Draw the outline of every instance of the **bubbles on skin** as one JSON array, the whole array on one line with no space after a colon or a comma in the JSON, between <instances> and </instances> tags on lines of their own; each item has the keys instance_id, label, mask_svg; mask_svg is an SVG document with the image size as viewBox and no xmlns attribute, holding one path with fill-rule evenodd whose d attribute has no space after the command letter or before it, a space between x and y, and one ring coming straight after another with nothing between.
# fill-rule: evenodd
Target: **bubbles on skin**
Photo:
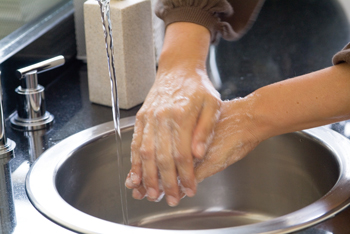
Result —
<instances>
[{"instance_id":1,"label":"bubbles on skin","mask_svg":"<svg viewBox=\"0 0 350 234\"><path fill-rule=\"evenodd\" d=\"M219 110L217 110L215 114L215 117L214 117L216 121L214 122L216 122L220 119L221 111ZM218 103L218 105L219 105L219 104Z\"/></svg>"},{"instance_id":2,"label":"bubbles on skin","mask_svg":"<svg viewBox=\"0 0 350 234\"><path fill-rule=\"evenodd\" d=\"M156 202L160 202L164 196L165 195L163 185L161 180L159 176L158 180L159 188L160 193L159 191L159 195L158 198L154 201Z\"/></svg>"},{"instance_id":3,"label":"bubbles on skin","mask_svg":"<svg viewBox=\"0 0 350 234\"><path fill-rule=\"evenodd\" d=\"M155 148L161 146L158 140L162 140L162 136L158 136L160 129L157 129L161 120L161 127L168 126L173 139L172 146L168 147L173 151L169 154L174 155L175 147L180 147L173 142L180 142L180 136L178 131L183 131L183 122L190 121L195 123L198 118L205 103L209 103L214 107L216 100L219 108L220 104L220 95L211 84L204 70L198 69L194 72L192 69L188 70L181 69L174 72L168 70L164 72L160 71L157 75L156 81L142 108L142 112L138 120L144 122L143 128L138 134L134 134L133 138L142 138L146 136L152 136ZM207 138L205 143L207 148L214 136L214 131L212 131ZM218 109L210 121L217 121L221 115ZM148 127L144 126L149 124L150 118L153 118L153 124L156 126ZM158 115L162 116L163 112L170 112L162 118L157 118ZM186 163L193 161L191 157L185 161ZM160 177L158 175L159 186L162 186ZM183 185L180 191L185 192ZM164 157L164 155L156 155L156 157ZM156 89L161 85L162 89ZM190 75L192 78L188 79Z\"/></svg>"},{"instance_id":4,"label":"bubbles on skin","mask_svg":"<svg viewBox=\"0 0 350 234\"><path fill-rule=\"evenodd\" d=\"M136 181L141 181L141 179L139 175L133 172L131 172L130 175L130 177L133 183Z\"/></svg>"},{"instance_id":5,"label":"bubbles on skin","mask_svg":"<svg viewBox=\"0 0 350 234\"><path fill-rule=\"evenodd\" d=\"M238 98L231 101L223 101L223 107L228 107L228 109L223 109L221 119L218 121L216 130L212 144L209 146L207 154L203 160L195 160L194 165L199 174L196 174L198 180L200 181L207 177L225 169L228 166L240 160L259 143L258 139L251 133L252 121L254 117L252 108L249 102L245 102L246 98ZM250 98L256 99L259 96L252 96Z\"/></svg>"},{"instance_id":6,"label":"bubbles on skin","mask_svg":"<svg viewBox=\"0 0 350 234\"><path fill-rule=\"evenodd\" d=\"M134 144L134 139L135 139L140 136L138 135L136 129L135 127L135 131L134 131L132 139L133 139L132 141L134 145L135 143ZM133 161L133 156L134 158L133 153L133 149L131 152L130 159L131 164Z\"/></svg>"},{"instance_id":7,"label":"bubbles on skin","mask_svg":"<svg viewBox=\"0 0 350 234\"><path fill-rule=\"evenodd\" d=\"M248 118L253 119L253 115L251 115L251 114L247 112L246 114Z\"/></svg>"},{"instance_id":8,"label":"bubbles on skin","mask_svg":"<svg viewBox=\"0 0 350 234\"><path fill-rule=\"evenodd\" d=\"M174 144L175 142L179 142L180 140L179 133L178 131L174 131L172 132L173 136L173 140ZM178 125L177 122L172 119L171 122L174 130L175 129L180 129L179 123Z\"/></svg>"},{"instance_id":9,"label":"bubbles on skin","mask_svg":"<svg viewBox=\"0 0 350 234\"><path fill-rule=\"evenodd\" d=\"M128 188L133 188L134 187L132 181L131 182L131 177L128 175L125 182L125 186Z\"/></svg>"},{"instance_id":10,"label":"bubbles on skin","mask_svg":"<svg viewBox=\"0 0 350 234\"><path fill-rule=\"evenodd\" d=\"M175 98L173 102L175 104L182 106L186 106L190 103L190 99L187 97L181 96L179 96Z\"/></svg>"}]
</instances>

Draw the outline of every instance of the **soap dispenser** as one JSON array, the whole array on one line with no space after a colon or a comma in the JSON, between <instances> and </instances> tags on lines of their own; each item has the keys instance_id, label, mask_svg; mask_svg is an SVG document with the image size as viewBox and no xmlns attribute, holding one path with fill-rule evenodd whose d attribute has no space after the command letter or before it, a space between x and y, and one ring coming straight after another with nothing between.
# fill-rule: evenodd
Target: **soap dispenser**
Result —
<instances>
[{"instance_id":1,"label":"soap dispenser","mask_svg":"<svg viewBox=\"0 0 350 234\"><path fill-rule=\"evenodd\" d=\"M46 112L46 107L44 91L44 87L38 84L38 79L37 74L53 69L64 64L65 60L63 56L58 56L51 59L17 70L17 76L21 81L21 85L15 90L18 96L17 111L11 119L12 127L19 130L28 131L43 129L47 128L51 126L54 119L54 116L47 111Z\"/></svg>"},{"instance_id":2,"label":"soap dispenser","mask_svg":"<svg viewBox=\"0 0 350 234\"><path fill-rule=\"evenodd\" d=\"M113 36L115 73L118 85L117 90L119 101L119 107L122 109L129 109L143 102L154 82L156 74L156 66L155 49L153 41L152 10L151 0L110 0L110 18ZM110 106L112 105L111 101L110 82L108 70L108 63L106 53L106 47L101 18L100 7L97 0L89 0L84 3L85 38L86 43L89 95L90 101L99 104Z\"/></svg>"}]
</instances>

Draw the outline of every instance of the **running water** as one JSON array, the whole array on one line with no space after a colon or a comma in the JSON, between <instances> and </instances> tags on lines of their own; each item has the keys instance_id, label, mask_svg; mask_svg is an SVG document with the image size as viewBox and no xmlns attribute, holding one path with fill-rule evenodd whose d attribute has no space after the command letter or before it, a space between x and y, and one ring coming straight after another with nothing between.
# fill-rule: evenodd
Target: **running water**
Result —
<instances>
[{"instance_id":1,"label":"running water","mask_svg":"<svg viewBox=\"0 0 350 234\"><path fill-rule=\"evenodd\" d=\"M120 126L119 122L120 116L119 103L118 99L117 86L117 81L115 73L114 58L113 40L112 33L112 27L110 17L110 0L97 0L100 6L102 23L105 38L105 42L107 54L108 66L109 73L111 86L112 106L113 117L115 130L116 139L117 147L117 157L119 176L119 185L120 192L122 213L123 219L123 224L127 225L128 223L127 205L126 194L126 189L124 185L124 174L123 165L122 152L121 148L122 146Z\"/></svg>"}]
</instances>

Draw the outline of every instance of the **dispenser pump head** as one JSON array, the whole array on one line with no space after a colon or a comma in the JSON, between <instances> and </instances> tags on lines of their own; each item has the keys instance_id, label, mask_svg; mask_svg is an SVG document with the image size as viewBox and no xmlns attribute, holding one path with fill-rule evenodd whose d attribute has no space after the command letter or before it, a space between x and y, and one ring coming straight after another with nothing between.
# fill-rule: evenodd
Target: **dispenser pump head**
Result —
<instances>
[{"instance_id":1,"label":"dispenser pump head","mask_svg":"<svg viewBox=\"0 0 350 234\"><path fill-rule=\"evenodd\" d=\"M38 81L37 74L50 70L63 65L65 61L64 57L60 55L55 57L33 65L20 69L17 70L16 74L18 78L22 81L21 86L24 89L36 89L38 86Z\"/></svg>"}]
</instances>

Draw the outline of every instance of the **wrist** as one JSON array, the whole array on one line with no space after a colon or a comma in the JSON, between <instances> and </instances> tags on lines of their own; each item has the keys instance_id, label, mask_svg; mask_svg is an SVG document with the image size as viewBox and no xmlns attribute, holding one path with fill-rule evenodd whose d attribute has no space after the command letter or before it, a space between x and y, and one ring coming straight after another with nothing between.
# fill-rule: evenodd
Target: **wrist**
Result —
<instances>
[{"instance_id":1,"label":"wrist","mask_svg":"<svg viewBox=\"0 0 350 234\"><path fill-rule=\"evenodd\" d=\"M272 119L270 115L269 107L265 108L261 106L261 97L259 93L253 92L253 93L243 98L239 98L223 103L227 103L228 114L227 117L232 118L230 122L234 125L238 125L240 129L244 129L245 134L251 135L254 142L261 142L273 136L277 135L275 126L269 122ZM221 113L226 112L225 110Z\"/></svg>"},{"instance_id":2,"label":"wrist","mask_svg":"<svg viewBox=\"0 0 350 234\"><path fill-rule=\"evenodd\" d=\"M209 48L210 42L210 32L204 27L200 25L195 24L186 22L178 22L169 25L166 30L163 48L160 56L158 65L160 69L168 69L172 67L184 67L204 69Z\"/></svg>"}]
</instances>

